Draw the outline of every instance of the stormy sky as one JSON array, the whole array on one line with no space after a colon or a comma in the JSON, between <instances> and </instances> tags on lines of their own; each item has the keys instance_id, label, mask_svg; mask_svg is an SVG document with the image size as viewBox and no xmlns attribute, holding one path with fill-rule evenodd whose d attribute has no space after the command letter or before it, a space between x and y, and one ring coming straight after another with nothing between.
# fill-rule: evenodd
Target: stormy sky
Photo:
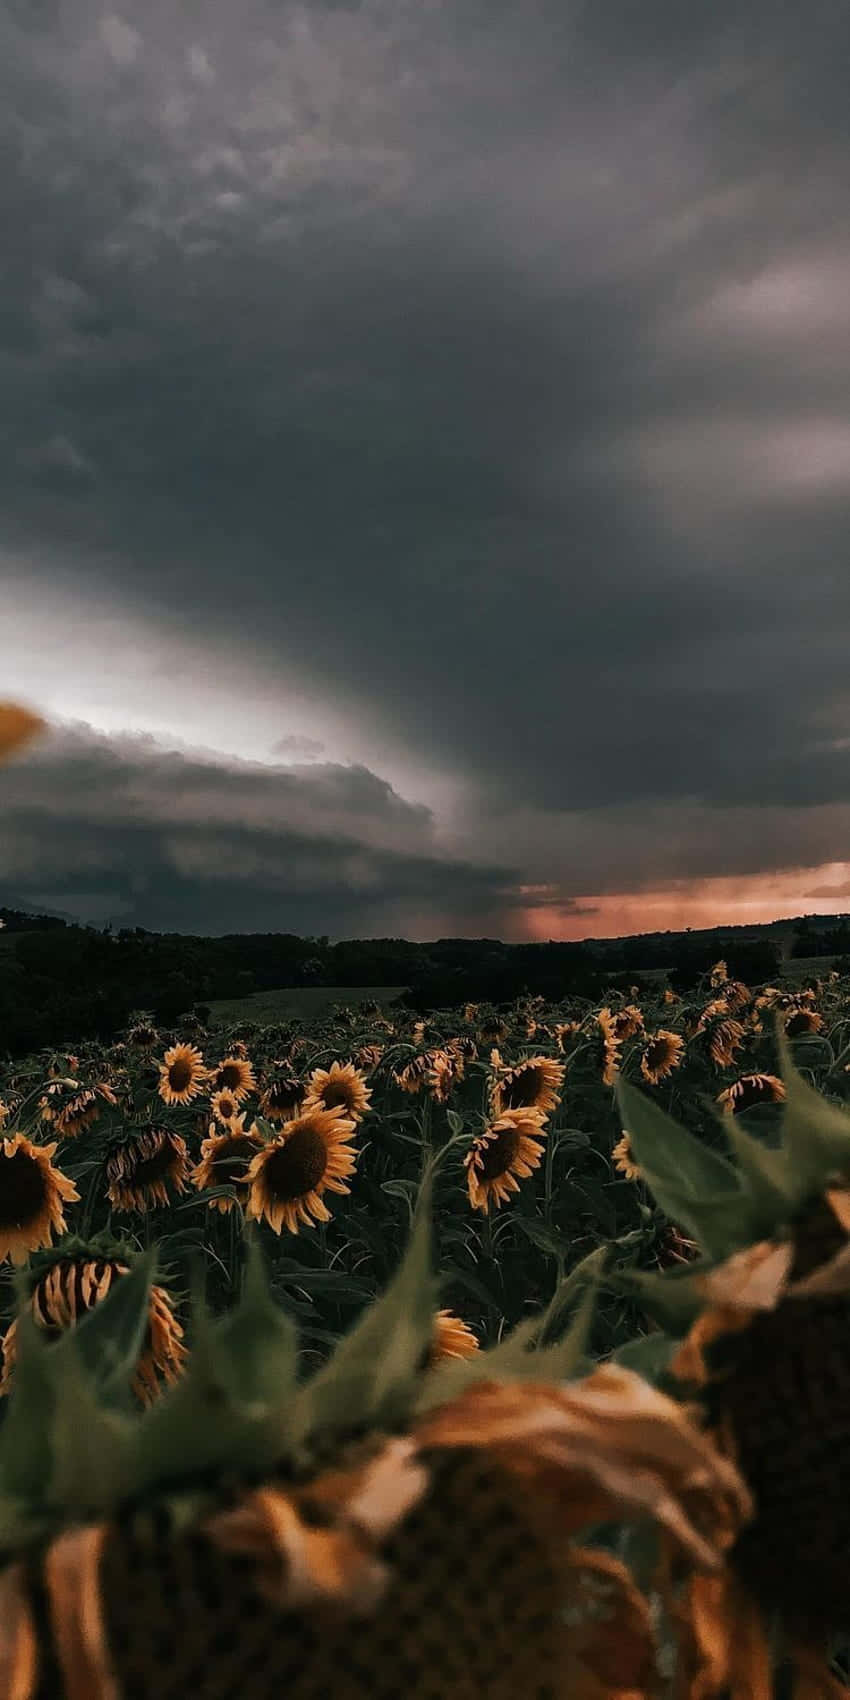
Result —
<instances>
[{"instance_id":1,"label":"stormy sky","mask_svg":"<svg viewBox=\"0 0 850 1700\"><path fill-rule=\"evenodd\" d=\"M0 896L96 921L209 931L267 928L348 935L577 937L850 908L850 222L850 15L845 0L522 0L157 0L113 11L106 0L6 0L0 11L0 691L46 712L52 732L0 776Z\"/></svg>"}]
</instances>

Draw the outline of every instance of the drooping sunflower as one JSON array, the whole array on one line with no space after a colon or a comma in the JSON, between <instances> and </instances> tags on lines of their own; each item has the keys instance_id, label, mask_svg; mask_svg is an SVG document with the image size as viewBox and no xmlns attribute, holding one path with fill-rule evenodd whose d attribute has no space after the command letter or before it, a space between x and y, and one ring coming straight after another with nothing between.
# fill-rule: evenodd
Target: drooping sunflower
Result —
<instances>
[{"instance_id":1,"label":"drooping sunflower","mask_svg":"<svg viewBox=\"0 0 850 1700\"><path fill-rule=\"evenodd\" d=\"M222 1133L211 1123L209 1135L201 1144L201 1160L192 1173L192 1182L199 1191L230 1184L235 1190L237 1197L220 1196L209 1201L209 1207L224 1214L232 1210L236 1204L246 1206L248 1197L247 1169L252 1160L263 1147L261 1138L254 1132L231 1124L229 1131Z\"/></svg>"},{"instance_id":2,"label":"drooping sunflower","mask_svg":"<svg viewBox=\"0 0 850 1700\"><path fill-rule=\"evenodd\" d=\"M742 1076L719 1094L716 1100L726 1114L738 1114L759 1105L785 1101L785 1088L781 1078L769 1073L756 1073Z\"/></svg>"},{"instance_id":3,"label":"drooping sunflower","mask_svg":"<svg viewBox=\"0 0 850 1700\"><path fill-rule=\"evenodd\" d=\"M78 1322L80 1318L104 1300L118 1280L129 1272L133 1254L129 1247L111 1247L107 1256L96 1242L90 1246L77 1240L55 1247L49 1257L37 1258L30 1274L28 1308L38 1327L53 1339ZM174 1314L171 1298L161 1285L150 1286L147 1331L133 1377L133 1390L143 1404L150 1404L166 1386L176 1381L187 1356L182 1327ZM2 1376L0 1380L0 1397L10 1394L18 1351L18 1323L13 1319L2 1339Z\"/></svg>"},{"instance_id":4,"label":"drooping sunflower","mask_svg":"<svg viewBox=\"0 0 850 1700\"><path fill-rule=\"evenodd\" d=\"M127 1042L141 1049L151 1049L157 1044L159 1035L155 1027L147 1021L139 1021L130 1028L127 1034Z\"/></svg>"},{"instance_id":5,"label":"drooping sunflower","mask_svg":"<svg viewBox=\"0 0 850 1700\"><path fill-rule=\"evenodd\" d=\"M427 1054L421 1053L411 1058L401 1069L393 1070L393 1081L407 1094L414 1095L420 1092L427 1078L429 1063Z\"/></svg>"},{"instance_id":6,"label":"drooping sunflower","mask_svg":"<svg viewBox=\"0 0 850 1700\"><path fill-rule=\"evenodd\" d=\"M477 1036L479 1044L483 1046L492 1045L498 1045L504 1042L508 1036L510 1030L508 1024L502 1017L494 1016L483 1020Z\"/></svg>"},{"instance_id":7,"label":"drooping sunflower","mask_svg":"<svg viewBox=\"0 0 850 1700\"><path fill-rule=\"evenodd\" d=\"M850 1566L847 1502L850 1474L850 1119L844 1109L820 1097L796 1071L785 1043L780 1045L784 1094L779 1144L764 1145L729 1119L729 1140L737 1156L737 1166L706 1147L654 1106L620 1097L637 1130L636 1150L657 1201L675 1200L690 1216L686 1227L699 1242L701 1259L691 1271L641 1278L641 1291L653 1317L681 1339L667 1370L672 1384L719 1451L733 1461L751 1491L755 1514L737 1536L723 1575L689 1582L677 1610L684 1660L681 1694L739 1700L772 1692L771 1668L777 1629L785 1655L808 1673L812 1684L799 1693L838 1696L824 1660L829 1637L846 1632Z\"/></svg>"},{"instance_id":8,"label":"drooping sunflower","mask_svg":"<svg viewBox=\"0 0 850 1700\"><path fill-rule=\"evenodd\" d=\"M200 1051L192 1045L180 1043L173 1046L166 1052L159 1070L159 1095L168 1106L184 1105L193 1101L205 1088L209 1077Z\"/></svg>"},{"instance_id":9,"label":"drooping sunflower","mask_svg":"<svg viewBox=\"0 0 850 1700\"><path fill-rule=\"evenodd\" d=\"M797 1007L787 1010L784 1020L785 1031L789 1038L820 1032L824 1025L823 1016L814 1009L802 1007Z\"/></svg>"},{"instance_id":10,"label":"drooping sunflower","mask_svg":"<svg viewBox=\"0 0 850 1700\"><path fill-rule=\"evenodd\" d=\"M121 1694L267 1700L516 1700L516 1695L583 1700L626 1700L663 1689L650 1605L621 1559L590 1543L592 1526L650 1521L666 1575L687 1576L695 1565L715 1573L750 1506L744 1484L671 1399L613 1363L566 1383L542 1369L522 1384L503 1380L486 1352L460 1364L421 1368L434 1316L419 1294L377 1327L372 1310L313 1382L296 1386L290 1330L269 1326L269 1296L212 1341L212 1363L189 1364L180 1391L181 1418L168 1433L168 1407L137 1417L141 1446L128 1448L134 1473L115 1492L99 1481L96 1509L81 1517L72 1462L98 1439L74 1433L58 1366L52 1388L64 1470L45 1457L46 1478L68 1484L68 1503L54 1495L44 1537L34 1550L26 1517L19 1540L7 1536L0 1582L0 1664L15 1700L53 1692L100 1700ZM264 1385L282 1389L271 1419L251 1427L252 1409L232 1377L232 1339L242 1330L255 1337L260 1318L270 1331ZM205 1490L197 1492L198 1429L185 1419L211 1381L220 1391L224 1420L203 1430ZM434 1388L441 1375L467 1375L453 1396ZM294 1408L298 1451L279 1456ZM375 1376L350 1373L366 1355L375 1359ZM234 1474L234 1453L248 1463L248 1481ZM93 1425L112 1431L95 1398ZM154 1424L165 1454L149 1444Z\"/></svg>"},{"instance_id":11,"label":"drooping sunflower","mask_svg":"<svg viewBox=\"0 0 850 1700\"><path fill-rule=\"evenodd\" d=\"M346 1116L356 1123L360 1122L368 1112L371 1099L371 1091L362 1073L356 1069L352 1063L333 1061L328 1069L316 1068L309 1076L303 1107L305 1111L315 1108L323 1110L342 1108Z\"/></svg>"},{"instance_id":12,"label":"drooping sunflower","mask_svg":"<svg viewBox=\"0 0 850 1700\"><path fill-rule=\"evenodd\" d=\"M719 1068L727 1068L733 1066L737 1054L746 1039L746 1029L737 1019L729 1018L720 1021L712 1030L709 1043L709 1048L712 1059Z\"/></svg>"},{"instance_id":13,"label":"drooping sunflower","mask_svg":"<svg viewBox=\"0 0 850 1700\"><path fill-rule=\"evenodd\" d=\"M606 1006L596 1013L596 1022L601 1033L602 1043L602 1080L604 1085L613 1085L619 1073L620 1063L620 1042L615 1030L613 1017L610 1008Z\"/></svg>"},{"instance_id":14,"label":"drooping sunflower","mask_svg":"<svg viewBox=\"0 0 850 1700\"><path fill-rule=\"evenodd\" d=\"M441 1309L436 1313L429 1361L432 1368L446 1359L462 1359L470 1356L480 1349L480 1344L473 1330L449 1309Z\"/></svg>"},{"instance_id":15,"label":"drooping sunflower","mask_svg":"<svg viewBox=\"0 0 850 1700\"><path fill-rule=\"evenodd\" d=\"M210 1099L210 1108L215 1119L222 1124L229 1124L239 1113L239 1101L233 1092L223 1089L213 1093Z\"/></svg>"},{"instance_id":16,"label":"drooping sunflower","mask_svg":"<svg viewBox=\"0 0 850 1700\"><path fill-rule=\"evenodd\" d=\"M710 984L712 988L724 987L729 978L727 962L723 959L719 959L712 967L710 971Z\"/></svg>"},{"instance_id":17,"label":"drooping sunflower","mask_svg":"<svg viewBox=\"0 0 850 1700\"><path fill-rule=\"evenodd\" d=\"M630 1004L617 1011L612 1015L611 1022L612 1031L618 1042L622 1043L644 1031L645 1026L643 1013L637 1005Z\"/></svg>"},{"instance_id":18,"label":"drooping sunflower","mask_svg":"<svg viewBox=\"0 0 850 1700\"><path fill-rule=\"evenodd\" d=\"M569 1050L569 1041L580 1031L581 1023L577 1021L570 1021L563 1023L555 1024L554 1034L558 1047L562 1054Z\"/></svg>"},{"instance_id":19,"label":"drooping sunflower","mask_svg":"<svg viewBox=\"0 0 850 1700\"><path fill-rule=\"evenodd\" d=\"M107 1194L113 1209L124 1212L144 1212L158 1204L169 1204L169 1186L178 1194L186 1192L191 1168L185 1140L167 1127L150 1127L115 1145L106 1158Z\"/></svg>"},{"instance_id":20,"label":"drooping sunflower","mask_svg":"<svg viewBox=\"0 0 850 1700\"><path fill-rule=\"evenodd\" d=\"M429 1066L425 1081L430 1095L435 1102L444 1104L449 1101L455 1084L463 1075L463 1063L445 1050L435 1050L428 1053Z\"/></svg>"},{"instance_id":21,"label":"drooping sunflower","mask_svg":"<svg viewBox=\"0 0 850 1700\"><path fill-rule=\"evenodd\" d=\"M286 1123L298 1115L302 1106L306 1089L305 1083L294 1074L283 1074L272 1080L266 1087L260 1098L260 1112L264 1118L274 1123Z\"/></svg>"},{"instance_id":22,"label":"drooping sunflower","mask_svg":"<svg viewBox=\"0 0 850 1700\"><path fill-rule=\"evenodd\" d=\"M376 1043L366 1043L357 1050L354 1060L357 1068L366 1074L374 1072L380 1062L383 1055L384 1047Z\"/></svg>"},{"instance_id":23,"label":"drooping sunflower","mask_svg":"<svg viewBox=\"0 0 850 1700\"><path fill-rule=\"evenodd\" d=\"M503 1065L498 1052L494 1051L494 1077L491 1087L491 1112L496 1118L505 1110L535 1110L545 1117L557 1107L565 1076L565 1065L543 1055L536 1055L523 1060L513 1067Z\"/></svg>"},{"instance_id":24,"label":"drooping sunflower","mask_svg":"<svg viewBox=\"0 0 850 1700\"><path fill-rule=\"evenodd\" d=\"M107 1082L101 1082L92 1088L83 1088L64 1102L54 1115L52 1124L55 1132L61 1138L75 1137L99 1118L104 1103L115 1106L118 1101L115 1092Z\"/></svg>"},{"instance_id":25,"label":"drooping sunflower","mask_svg":"<svg viewBox=\"0 0 850 1700\"><path fill-rule=\"evenodd\" d=\"M670 1075L674 1069L680 1066L683 1059L684 1043L682 1036L667 1030L661 1029L649 1037L641 1058L641 1074L651 1084L655 1085Z\"/></svg>"},{"instance_id":26,"label":"drooping sunflower","mask_svg":"<svg viewBox=\"0 0 850 1700\"><path fill-rule=\"evenodd\" d=\"M450 1038L446 1043L445 1048L449 1054L458 1057L464 1065L477 1059L478 1049L474 1037L470 1035L461 1035Z\"/></svg>"},{"instance_id":27,"label":"drooping sunflower","mask_svg":"<svg viewBox=\"0 0 850 1700\"><path fill-rule=\"evenodd\" d=\"M612 1160L616 1169L628 1180L634 1182L641 1179L641 1170L634 1158L630 1136L627 1131L623 1130L621 1137L612 1150Z\"/></svg>"},{"instance_id":28,"label":"drooping sunflower","mask_svg":"<svg viewBox=\"0 0 850 1700\"><path fill-rule=\"evenodd\" d=\"M250 1189L246 1212L247 1219L266 1220L277 1235L284 1226L292 1233L297 1233L300 1221L310 1226L330 1220L330 1213L322 1198L326 1190L339 1194L348 1194L351 1190L345 1183L355 1171L356 1155L349 1142L357 1130L355 1122L345 1115L342 1105L333 1109L305 1108L297 1118L284 1125L279 1136L264 1147L252 1160L246 1175Z\"/></svg>"},{"instance_id":29,"label":"drooping sunflower","mask_svg":"<svg viewBox=\"0 0 850 1700\"><path fill-rule=\"evenodd\" d=\"M487 1214L491 1206L498 1208L519 1190L519 1180L530 1176L540 1163L547 1131L539 1112L525 1109L505 1110L474 1140L464 1159L467 1175L467 1187L471 1206Z\"/></svg>"},{"instance_id":30,"label":"drooping sunflower","mask_svg":"<svg viewBox=\"0 0 850 1700\"><path fill-rule=\"evenodd\" d=\"M51 1161L57 1147L56 1142L38 1146L19 1132L0 1141L0 1262L9 1257L15 1265L23 1264L31 1252L50 1245L54 1235L65 1232L64 1204L80 1201L77 1188Z\"/></svg>"},{"instance_id":31,"label":"drooping sunflower","mask_svg":"<svg viewBox=\"0 0 850 1700\"><path fill-rule=\"evenodd\" d=\"M220 1061L212 1073L212 1083L214 1091L230 1091L240 1104L257 1088L252 1062L244 1055L231 1054Z\"/></svg>"}]
</instances>

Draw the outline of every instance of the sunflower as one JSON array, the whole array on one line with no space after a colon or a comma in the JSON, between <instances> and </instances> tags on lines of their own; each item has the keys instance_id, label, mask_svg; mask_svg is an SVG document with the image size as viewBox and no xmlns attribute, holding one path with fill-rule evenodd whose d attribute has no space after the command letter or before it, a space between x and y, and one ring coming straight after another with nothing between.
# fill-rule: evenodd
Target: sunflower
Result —
<instances>
[{"instance_id":1,"label":"sunflower","mask_svg":"<svg viewBox=\"0 0 850 1700\"><path fill-rule=\"evenodd\" d=\"M372 1073L378 1066L383 1055L384 1046L376 1043L366 1043L357 1050L354 1060L356 1067L365 1073Z\"/></svg>"},{"instance_id":2,"label":"sunflower","mask_svg":"<svg viewBox=\"0 0 850 1700\"><path fill-rule=\"evenodd\" d=\"M293 1074L285 1074L277 1077L268 1084L260 1099L260 1112L264 1118L274 1123L284 1123L291 1120L300 1113L306 1090L305 1083Z\"/></svg>"},{"instance_id":3,"label":"sunflower","mask_svg":"<svg viewBox=\"0 0 850 1700\"><path fill-rule=\"evenodd\" d=\"M462 1035L448 1039L445 1048L450 1055L457 1056L464 1064L477 1060L478 1050L474 1038L470 1035Z\"/></svg>"},{"instance_id":4,"label":"sunflower","mask_svg":"<svg viewBox=\"0 0 850 1700\"><path fill-rule=\"evenodd\" d=\"M368 1112L371 1098L371 1089L367 1086L364 1076L350 1063L343 1064L334 1060L328 1069L316 1068L309 1077L303 1107L305 1111L314 1109L327 1110L342 1108L346 1116L356 1123L360 1122Z\"/></svg>"},{"instance_id":5,"label":"sunflower","mask_svg":"<svg viewBox=\"0 0 850 1700\"><path fill-rule=\"evenodd\" d=\"M650 1084L655 1085L670 1075L675 1068L681 1065L684 1049L684 1041L681 1035L661 1029L650 1037L641 1057L641 1074Z\"/></svg>"},{"instance_id":6,"label":"sunflower","mask_svg":"<svg viewBox=\"0 0 850 1700\"><path fill-rule=\"evenodd\" d=\"M141 1021L134 1024L127 1033L127 1042L141 1049L149 1049L156 1045L159 1036L155 1027L147 1021Z\"/></svg>"},{"instance_id":7,"label":"sunflower","mask_svg":"<svg viewBox=\"0 0 850 1700\"><path fill-rule=\"evenodd\" d=\"M482 1046L497 1045L505 1041L509 1033L508 1023L502 1017L494 1017L483 1021L478 1034L478 1041Z\"/></svg>"},{"instance_id":8,"label":"sunflower","mask_svg":"<svg viewBox=\"0 0 850 1700\"><path fill-rule=\"evenodd\" d=\"M167 1105L186 1105L199 1096L208 1080L208 1072L205 1067L201 1053L196 1047L181 1043L172 1047L166 1052L159 1070L159 1095Z\"/></svg>"},{"instance_id":9,"label":"sunflower","mask_svg":"<svg viewBox=\"0 0 850 1700\"><path fill-rule=\"evenodd\" d=\"M0 1262L8 1256L16 1266L25 1262L30 1252L51 1245L53 1235L65 1232L64 1204L79 1201L80 1196L74 1184L51 1163L57 1144L36 1145L19 1132L0 1141Z\"/></svg>"},{"instance_id":10,"label":"sunflower","mask_svg":"<svg viewBox=\"0 0 850 1700\"><path fill-rule=\"evenodd\" d=\"M541 1054L523 1060L513 1068L505 1068L497 1051L492 1054L498 1059L494 1066L495 1078L491 1087L491 1110L496 1118L505 1110L535 1110L545 1117L557 1106L564 1079L565 1070L564 1065Z\"/></svg>"},{"instance_id":11,"label":"sunflower","mask_svg":"<svg viewBox=\"0 0 850 1700\"><path fill-rule=\"evenodd\" d=\"M186 1191L191 1168L185 1140L169 1129L162 1127L150 1127L113 1148L106 1160L107 1193L112 1208L124 1212L134 1211L145 1212L156 1204L167 1205L169 1201L169 1185L179 1194Z\"/></svg>"},{"instance_id":12,"label":"sunflower","mask_svg":"<svg viewBox=\"0 0 850 1700\"><path fill-rule=\"evenodd\" d=\"M711 1034L709 1048L712 1059L719 1068L733 1067L736 1054L746 1038L746 1028L738 1021L731 1018L719 1022Z\"/></svg>"},{"instance_id":13,"label":"sunflower","mask_svg":"<svg viewBox=\"0 0 850 1700\"><path fill-rule=\"evenodd\" d=\"M118 1256L103 1257L93 1247L90 1253L78 1243L72 1256L58 1251L38 1271L29 1291L28 1308L37 1325L54 1339L104 1299L118 1279L129 1272L129 1265ZM152 1285L149 1294L147 1334L133 1376L133 1390L144 1405L150 1403L162 1390L162 1384L176 1382L187 1355L181 1326L175 1317L169 1295L162 1286ZM3 1366L0 1381L0 1396L11 1391L17 1354L18 1321L13 1320L2 1339Z\"/></svg>"},{"instance_id":14,"label":"sunflower","mask_svg":"<svg viewBox=\"0 0 850 1700\"><path fill-rule=\"evenodd\" d=\"M248 1165L263 1148L261 1140L253 1130L245 1131L243 1116L237 1129L234 1123L226 1133L220 1133L214 1123L210 1125L209 1135L201 1145L201 1160L192 1173L192 1182L199 1191L230 1184L236 1190L236 1198L220 1196L209 1201L209 1207L224 1214L230 1212L237 1203L245 1206L248 1196L247 1173Z\"/></svg>"},{"instance_id":15,"label":"sunflower","mask_svg":"<svg viewBox=\"0 0 850 1700\"><path fill-rule=\"evenodd\" d=\"M616 1169L629 1181L636 1182L642 1178L642 1172L635 1160L632 1149L631 1138L627 1131L623 1130L621 1138L612 1150L612 1160Z\"/></svg>"},{"instance_id":16,"label":"sunflower","mask_svg":"<svg viewBox=\"0 0 850 1700\"><path fill-rule=\"evenodd\" d=\"M429 1363L431 1368L448 1359L462 1359L470 1356L479 1350L479 1341L473 1331L449 1309L441 1309L436 1314Z\"/></svg>"},{"instance_id":17,"label":"sunflower","mask_svg":"<svg viewBox=\"0 0 850 1700\"><path fill-rule=\"evenodd\" d=\"M0 1129L6 1126L12 1112L11 1107L6 1100L0 1099Z\"/></svg>"},{"instance_id":18,"label":"sunflower","mask_svg":"<svg viewBox=\"0 0 850 1700\"><path fill-rule=\"evenodd\" d=\"M569 1041L580 1031L581 1023L577 1021L569 1021L565 1023L559 1023L555 1025L554 1034L559 1050L563 1053L567 1051Z\"/></svg>"},{"instance_id":19,"label":"sunflower","mask_svg":"<svg viewBox=\"0 0 850 1700\"><path fill-rule=\"evenodd\" d=\"M613 1017L610 1008L606 1006L597 1013L596 1021L602 1035L602 1080L604 1085L613 1085L619 1072L620 1062L620 1042L616 1034Z\"/></svg>"},{"instance_id":20,"label":"sunflower","mask_svg":"<svg viewBox=\"0 0 850 1700\"><path fill-rule=\"evenodd\" d=\"M326 1189L338 1194L349 1194L350 1188L343 1183L355 1172L356 1154L348 1142L356 1131L356 1125L340 1105L333 1109L305 1108L299 1117L284 1125L280 1135L264 1147L254 1158L246 1174L250 1189L246 1212L247 1219L266 1220L278 1236L283 1226L297 1234L299 1221L311 1226L331 1218L322 1196Z\"/></svg>"},{"instance_id":21,"label":"sunflower","mask_svg":"<svg viewBox=\"0 0 850 1700\"><path fill-rule=\"evenodd\" d=\"M411 1058L400 1070L393 1070L393 1078L396 1084L407 1094L414 1095L420 1092L426 1080L429 1068L428 1054L421 1053Z\"/></svg>"},{"instance_id":22,"label":"sunflower","mask_svg":"<svg viewBox=\"0 0 850 1700\"><path fill-rule=\"evenodd\" d=\"M233 1092L223 1089L213 1093L210 1099L210 1108L217 1121L222 1124L229 1124L239 1113L239 1101Z\"/></svg>"},{"instance_id":23,"label":"sunflower","mask_svg":"<svg viewBox=\"0 0 850 1700\"><path fill-rule=\"evenodd\" d=\"M618 1043L623 1043L637 1034L644 1031L644 1018L641 1010L635 1004L625 1006L611 1016L611 1030Z\"/></svg>"},{"instance_id":24,"label":"sunflower","mask_svg":"<svg viewBox=\"0 0 850 1700\"><path fill-rule=\"evenodd\" d=\"M211 1073L214 1090L225 1090L231 1092L236 1100L241 1103L257 1088L253 1067L247 1056L238 1055L234 1052L223 1059Z\"/></svg>"},{"instance_id":25,"label":"sunflower","mask_svg":"<svg viewBox=\"0 0 850 1700\"><path fill-rule=\"evenodd\" d=\"M710 971L710 984L712 988L724 986L729 979L727 962L721 958L712 967Z\"/></svg>"},{"instance_id":26,"label":"sunflower","mask_svg":"<svg viewBox=\"0 0 850 1700\"><path fill-rule=\"evenodd\" d=\"M114 1091L108 1083L102 1081L93 1088L84 1088L69 1098L53 1116L53 1129L60 1138L74 1137L98 1120L104 1101L114 1107L118 1101Z\"/></svg>"},{"instance_id":27,"label":"sunflower","mask_svg":"<svg viewBox=\"0 0 850 1700\"><path fill-rule=\"evenodd\" d=\"M757 1073L742 1076L719 1094L716 1101L721 1105L725 1114L738 1114L756 1106L768 1103L779 1103L785 1099L785 1088L781 1079L771 1073Z\"/></svg>"},{"instance_id":28,"label":"sunflower","mask_svg":"<svg viewBox=\"0 0 850 1700\"><path fill-rule=\"evenodd\" d=\"M487 1214L492 1203L496 1209L519 1189L519 1178L527 1178L540 1164L546 1132L540 1112L524 1109L503 1111L473 1143L463 1162L467 1170L467 1186L471 1206Z\"/></svg>"},{"instance_id":29,"label":"sunflower","mask_svg":"<svg viewBox=\"0 0 850 1700\"><path fill-rule=\"evenodd\" d=\"M188 1426L171 1480L117 1508L107 1499L99 1521L71 1515L34 1548L12 1547L0 1580L0 1665L17 1700L54 1691L97 1700L117 1695L195 1695L197 1700L226 1700L235 1694L296 1700L516 1700L516 1695L623 1700L661 1691L657 1639L648 1602L618 1556L586 1544L586 1526L648 1520L669 1571L717 1570L750 1503L743 1484L674 1403L628 1370L606 1364L578 1383L478 1384L423 1415L406 1410L390 1436L370 1422L358 1452L332 1447L327 1462L295 1481L258 1469L253 1483L226 1490L220 1466L205 1497L178 1493L194 1462Z\"/></svg>"},{"instance_id":30,"label":"sunflower","mask_svg":"<svg viewBox=\"0 0 850 1700\"><path fill-rule=\"evenodd\" d=\"M428 1053L429 1065L426 1081L430 1095L434 1101L443 1104L448 1102L455 1084L463 1076L463 1063L443 1050L436 1050Z\"/></svg>"},{"instance_id":31,"label":"sunflower","mask_svg":"<svg viewBox=\"0 0 850 1700\"><path fill-rule=\"evenodd\" d=\"M784 1024L787 1035L792 1038L805 1034L817 1033L822 1030L824 1024L822 1016L815 1010L802 1007L791 1008L786 1014Z\"/></svg>"}]
</instances>

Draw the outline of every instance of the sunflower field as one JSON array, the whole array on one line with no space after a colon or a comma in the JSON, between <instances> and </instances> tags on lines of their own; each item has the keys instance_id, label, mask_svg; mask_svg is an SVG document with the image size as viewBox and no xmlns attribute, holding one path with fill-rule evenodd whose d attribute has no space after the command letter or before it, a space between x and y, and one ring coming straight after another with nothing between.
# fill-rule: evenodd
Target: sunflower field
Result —
<instances>
[{"instance_id":1,"label":"sunflower field","mask_svg":"<svg viewBox=\"0 0 850 1700\"><path fill-rule=\"evenodd\" d=\"M506 1009L469 1005L419 1019L396 1006L339 1007L309 1023L207 1030L193 1016L164 1032L140 1010L119 1043L28 1057L0 1071L0 1700L455 1700L847 1700L850 1648L850 1256L850 983L834 972L804 987L742 985L719 960L687 999L661 987L653 1002L617 991L598 1005L524 998ZM0 752L32 731L0 706Z\"/></svg>"}]
</instances>

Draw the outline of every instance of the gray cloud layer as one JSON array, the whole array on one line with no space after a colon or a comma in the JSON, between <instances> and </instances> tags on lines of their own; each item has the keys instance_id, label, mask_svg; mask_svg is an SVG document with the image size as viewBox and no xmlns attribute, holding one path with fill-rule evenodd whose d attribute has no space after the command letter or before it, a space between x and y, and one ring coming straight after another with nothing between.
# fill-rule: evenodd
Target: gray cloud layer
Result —
<instances>
[{"instance_id":1,"label":"gray cloud layer","mask_svg":"<svg viewBox=\"0 0 850 1700\"><path fill-rule=\"evenodd\" d=\"M318 689L375 740L429 761L464 788L463 845L506 843L519 879L557 879L559 892L605 890L612 823L621 823L649 881L812 864L850 855L846 661L850 582L843 558L850 505L850 243L843 226L850 162L845 76L850 19L843 3L686 6L675 0L510 6L473 0L361 0L360 4L203 0L118 14L92 0L21 0L0 19L0 193L5 227L22 233L5 262L0 305L0 537L10 576L73 588L82 611L105 594L200 645L231 643L237 669Z\"/></svg>"}]
</instances>

